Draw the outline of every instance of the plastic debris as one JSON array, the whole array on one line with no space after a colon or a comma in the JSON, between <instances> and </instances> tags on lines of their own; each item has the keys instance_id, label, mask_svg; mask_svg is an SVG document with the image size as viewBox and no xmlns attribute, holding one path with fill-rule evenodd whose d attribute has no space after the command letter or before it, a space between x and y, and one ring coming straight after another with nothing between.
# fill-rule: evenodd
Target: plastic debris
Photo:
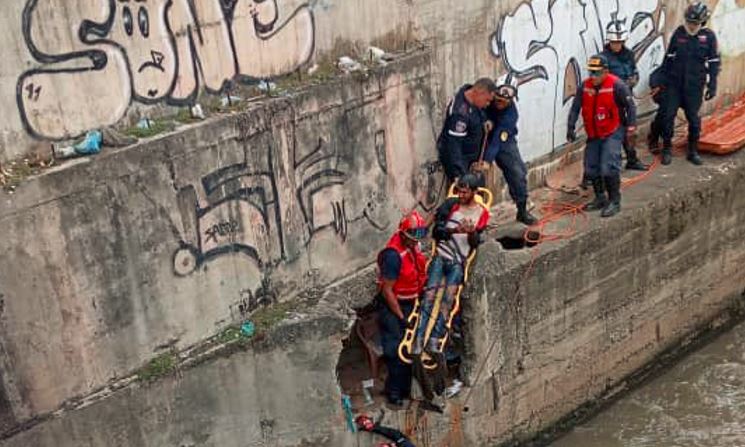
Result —
<instances>
[{"instance_id":1,"label":"plastic debris","mask_svg":"<svg viewBox=\"0 0 745 447\"><path fill-rule=\"evenodd\" d=\"M242 98L237 96L228 95L226 96L221 98L221 105L222 107L226 107L231 106L238 103L242 101Z\"/></svg>"},{"instance_id":2,"label":"plastic debris","mask_svg":"<svg viewBox=\"0 0 745 447\"><path fill-rule=\"evenodd\" d=\"M348 429L353 433L357 431L353 413L352 408L351 399L349 395L343 394L341 399L343 408L345 413L345 417L347 424Z\"/></svg>"},{"instance_id":3,"label":"plastic debris","mask_svg":"<svg viewBox=\"0 0 745 447\"><path fill-rule=\"evenodd\" d=\"M74 156L78 155L74 147L72 146L61 146L54 144L52 149L54 157L58 159L62 159L74 157Z\"/></svg>"},{"instance_id":4,"label":"plastic debris","mask_svg":"<svg viewBox=\"0 0 745 447\"><path fill-rule=\"evenodd\" d=\"M103 139L101 131L97 130L92 130L87 133L83 141L74 145L75 152L82 155L86 155L99 153L101 148L101 144Z\"/></svg>"},{"instance_id":5,"label":"plastic debris","mask_svg":"<svg viewBox=\"0 0 745 447\"><path fill-rule=\"evenodd\" d=\"M362 383L363 392L365 399L365 405L368 406L373 404L374 402L372 395L372 391L374 387L374 379L369 379L367 380L363 380Z\"/></svg>"},{"instance_id":6,"label":"plastic debris","mask_svg":"<svg viewBox=\"0 0 745 447\"><path fill-rule=\"evenodd\" d=\"M190 108L190 113L192 118L203 120L205 119L205 115L203 110L200 104L197 104Z\"/></svg>"},{"instance_id":7,"label":"plastic debris","mask_svg":"<svg viewBox=\"0 0 745 447\"><path fill-rule=\"evenodd\" d=\"M241 326L241 334L246 337L250 337L254 335L255 331L255 326L253 322L249 320L250 321L245 321Z\"/></svg>"},{"instance_id":8,"label":"plastic debris","mask_svg":"<svg viewBox=\"0 0 745 447\"><path fill-rule=\"evenodd\" d=\"M309 69L308 67L307 73L310 75L314 74L319 69L319 65L314 63Z\"/></svg>"},{"instance_id":9,"label":"plastic debris","mask_svg":"<svg viewBox=\"0 0 745 447\"><path fill-rule=\"evenodd\" d=\"M149 129L155 124L154 121L148 118L141 118L136 125L137 128L142 129Z\"/></svg>"},{"instance_id":10,"label":"plastic debris","mask_svg":"<svg viewBox=\"0 0 745 447\"><path fill-rule=\"evenodd\" d=\"M276 90L277 88L276 84L274 82L262 80L258 85L257 88L261 91L267 93Z\"/></svg>"},{"instance_id":11,"label":"plastic debris","mask_svg":"<svg viewBox=\"0 0 745 447\"><path fill-rule=\"evenodd\" d=\"M444 392L444 397L448 399L450 399L456 396L462 390L463 384L462 382L456 379L455 379L452 384L452 385L447 388Z\"/></svg>"},{"instance_id":12,"label":"plastic debris","mask_svg":"<svg viewBox=\"0 0 745 447\"><path fill-rule=\"evenodd\" d=\"M341 70L347 73L361 70L362 66L359 62L347 56L343 56L338 59L337 67Z\"/></svg>"},{"instance_id":13,"label":"plastic debris","mask_svg":"<svg viewBox=\"0 0 745 447\"><path fill-rule=\"evenodd\" d=\"M369 47L367 52L369 60L383 66L387 65L389 61L393 60L393 57L389 55L382 49L377 47L372 46Z\"/></svg>"}]
</instances>

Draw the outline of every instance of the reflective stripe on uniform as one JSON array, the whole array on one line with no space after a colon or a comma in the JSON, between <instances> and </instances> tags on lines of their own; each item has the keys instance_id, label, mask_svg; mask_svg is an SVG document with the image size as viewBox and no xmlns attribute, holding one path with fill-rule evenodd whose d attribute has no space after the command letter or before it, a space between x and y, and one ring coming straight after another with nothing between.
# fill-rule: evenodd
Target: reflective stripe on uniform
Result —
<instances>
[{"instance_id":1,"label":"reflective stripe on uniform","mask_svg":"<svg viewBox=\"0 0 745 447\"><path fill-rule=\"evenodd\" d=\"M452 136L459 137L463 137L467 136L467 132L455 132L451 130L448 130L448 134Z\"/></svg>"}]
</instances>

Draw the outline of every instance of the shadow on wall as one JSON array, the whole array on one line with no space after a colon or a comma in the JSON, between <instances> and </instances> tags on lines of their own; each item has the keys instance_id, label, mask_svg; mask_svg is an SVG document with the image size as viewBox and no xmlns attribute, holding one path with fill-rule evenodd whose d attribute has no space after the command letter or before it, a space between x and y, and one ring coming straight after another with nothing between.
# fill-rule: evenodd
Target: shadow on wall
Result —
<instances>
[{"instance_id":1,"label":"shadow on wall","mask_svg":"<svg viewBox=\"0 0 745 447\"><path fill-rule=\"evenodd\" d=\"M207 0L194 2L190 0L153 0L147 3L118 0L86 1L84 6L70 7L67 0L28 0L23 13L22 28L27 47L34 59L43 65L21 74L17 86L17 101L22 121L30 135L50 139L64 139L74 137L88 130L114 124L123 117L132 101L148 104L163 103L183 106L194 103L201 87L211 93L220 93L231 79L263 79L290 73L309 60L314 50L314 17L306 2L293 9L279 7L283 0ZM51 29L71 31L69 35L47 32Z\"/></svg>"}]
</instances>

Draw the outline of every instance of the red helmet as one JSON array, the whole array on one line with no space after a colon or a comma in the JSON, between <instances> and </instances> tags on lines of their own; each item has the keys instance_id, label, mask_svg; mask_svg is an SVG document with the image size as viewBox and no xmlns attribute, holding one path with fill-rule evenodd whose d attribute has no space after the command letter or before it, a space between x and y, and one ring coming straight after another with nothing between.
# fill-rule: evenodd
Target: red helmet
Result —
<instances>
[{"instance_id":1,"label":"red helmet","mask_svg":"<svg viewBox=\"0 0 745 447\"><path fill-rule=\"evenodd\" d=\"M400 221L398 230L408 237L416 240L420 240L427 236L428 230L425 219L416 211L413 211L408 214Z\"/></svg>"}]
</instances>

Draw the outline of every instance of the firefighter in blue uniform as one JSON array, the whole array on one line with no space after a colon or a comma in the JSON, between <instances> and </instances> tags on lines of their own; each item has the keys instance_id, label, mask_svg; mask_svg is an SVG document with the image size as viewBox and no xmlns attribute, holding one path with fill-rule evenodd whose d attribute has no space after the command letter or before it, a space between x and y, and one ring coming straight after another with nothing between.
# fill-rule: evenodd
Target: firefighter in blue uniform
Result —
<instances>
[{"instance_id":1,"label":"firefighter in blue uniform","mask_svg":"<svg viewBox=\"0 0 745 447\"><path fill-rule=\"evenodd\" d=\"M527 169L518 149L517 140L519 114L514 100L517 95L517 90L513 85L505 84L497 87L495 98L486 111L487 116L492 128L489 138L488 147L485 152L484 161L488 163L495 162L502 172L510 194L517 207L517 220L527 225L533 225L539 220L527 210L528 194Z\"/></svg>"},{"instance_id":2,"label":"firefighter in blue uniform","mask_svg":"<svg viewBox=\"0 0 745 447\"><path fill-rule=\"evenodd\" d=\"M588 62L589 79L584 80L572 104L568 121L567 141L576 141L575 127L581 111L587 138L584 161L585 172L591 180L596 198L586 206L587 211L602 210L601 217L610 217L621 211L620 177L622 144L625 135L633 140L636 129L636 110L631 93L625 82L609 73L607 59L602 55L594 55Z\"/></svg>"},{"instance_id":3,"label":"firefighter in blue uniform","mask_svg":"<svg viewBox=\"0 0 745 447\"><path fill-rule=\"evenodd\" d=\"M647 137L647 141L650 152L654 154L659 154L659 142L662 135L663 127L665 123L664 116L664 107L666 99L666 79L664 67L661 65L652 72L649 79L650 94L654 102L657 104L658 108L654 118L650 126L649 133Z\"/></svg>"},{"instance_id":4,"label":"firefighter in blue uniform","mask_svg":"<svg viewBox=\"0 0 745 447\"><path fill-rule=\"evenodd\" d=\"M601 54L605 56L608 62L610 73L624 81L632 92L634 87L639 82L639 76L633 51L625 46L625 42L628 37L628 32L624 22L620 20L615 20L610 23L606 29L607 44ZM626 137L623 142L623 146L626 157L626 169L647 171L648 167L639 160L635 146L635 142Z\"/></svg>"},{"instance_id":5,"label":"firefighter in blue uniform","mask_svg":"<svg viewBox=\"0 0 745 447\"><path fill-rule=\"evenodd\" d=\"M473 164L479 159L485 134L489 129L485 129L486 118L484 110L492 101L496 88L494 81L488 78L481 78L472 85L468 84L461 87L449 104L447 109L443 127L437 142L438 153L440 161L450 182L451 182L469 172Z\"/></svg>"},{"instance_id":6,"label":"firefighter in blue uniform","mask_svg":"<svg viewBox=\"0 0 745 447\"><path fill-rule=\"evenodd\" d=\"M665 102L663 137L663 152L662 163L666 165L671 163L671 153L674 124L678 109L683 107L688 123L688 136L687 159L695 165L701 165L702 161L698 152L698 142L701 130L701 121L699 112L703 99L710 100L716 96L720 61L715 33L704 26L709 18L708 7L702 2L698 1L688 6L685 12L685 24L677 28L671 37L664 63L667 86Z\"/></svg>"}]
</instances>

